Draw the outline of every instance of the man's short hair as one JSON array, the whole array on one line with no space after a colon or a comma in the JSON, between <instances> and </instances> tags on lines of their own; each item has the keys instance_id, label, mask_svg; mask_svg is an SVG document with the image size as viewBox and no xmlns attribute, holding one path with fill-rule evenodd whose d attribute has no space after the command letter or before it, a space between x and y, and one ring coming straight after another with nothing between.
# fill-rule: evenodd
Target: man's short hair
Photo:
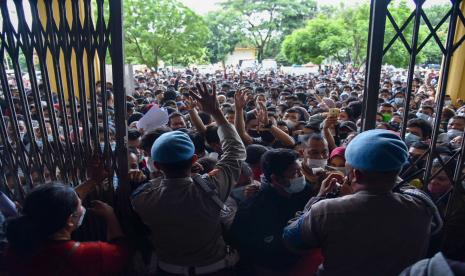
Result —
<instances>
[{"instance_id":1,"label":"man's short hair","mask_svg":"<svg viewBox=\"0 0 465 276\"><path fill-rule=\"evenodd\" d=\"M208 144L220 143L220 139L218 133L218 127L216 126L208 126L206 129L205 135L205 139Z\"/></svg>"},{"instance_id":2,"label":"man's short hair","mask_svg":"<svg viewBox=\"0 0 465 276\"><path fill-rule=\"evenodd\" d=\"M138 130L134 129L129 129L128 132L128 140L137 140L140 136L141 138L141 134Z\"/></svg>"},{"instance_id":3,"label":"man's short hair","mask_svg":"<svg viewBox=\"0 0 465 276\"><path fill-rule=\"evenodd\" d=\"M269 181L271 181L271 175L273 174L278 176L282 176L289 166L295 163L298 157L297 153L295 151L288 149L274 149L268 151L262 156L261 161L261 167L265 178Z\"/></svg>"},{"instance_id":4,"label":"man's short hair","mask_svg":"<svg viewBox=\"0 0 465 276\"><path fill-rule=\"evenodd\" d=\"M457 115L454 116L450 119L460 120L464 120L465 122L465 116Z\"/></svg>"},{"instance_id":5,"label":"man's short hair","mask_svg":"<svg viewBox=\"0 0 465 276\"><path fill-rule=\"evenodd\" d=\"M416 127L421 129L422 131L423 137L421 138L428 138L431 136L432 130L430 123L422 119L416 118L412 119L410 119L407 123L407 128L412 127Z\"/></svg>"},{"instance_id":6,"label":"man's short hair","mask_svg":"<svg viewBox=\"0 0 465 276\"><path fill-rule=\"evenodd\" d=\"M163 134L172 131L172 129L167 127L161 127L153 130L143 135L141 141L141 145L140 145L143 150L149 153L151 152L151 150L152 146L156 139L162 135Z\"/></svg>"}]
</instances>

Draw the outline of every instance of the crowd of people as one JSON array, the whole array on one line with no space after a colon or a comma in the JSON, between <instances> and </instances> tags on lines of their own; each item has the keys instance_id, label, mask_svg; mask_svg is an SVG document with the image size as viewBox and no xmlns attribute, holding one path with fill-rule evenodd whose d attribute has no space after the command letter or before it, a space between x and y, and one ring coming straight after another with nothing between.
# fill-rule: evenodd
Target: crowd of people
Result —
<instances>
[{"instance_id":1,"label":"crowd of people","mask_svg":"<svg viewBox=\"0 0 465 276\"><path fill-rule=\"evenodd\" d=\"M465 128L465 106L461 100L454 102L446 94L440 120L436 122L438 71L420 70L413 80L409 109L405 109L407 90L406 71L384 68L381 74L376 129L361 132L361 119L365 74L351 67L336 66L323 69L316 74L297 76L273 72L263 73L230 71L202 74L192 68L180 72L152 71L136 72L134 89L127 97L128 157L129 178L132 195L133 226L136 238L125 235L111 206L101 201L89 201L84 199L109 176L99 159L88 161L88 180L74 189L62 182L44 183L37 177L22 206L15 205L2 193L0 211L5 221L6 263L10 275L116 275L120 274L167 275L415 275L436 269L443 275L465 275L465 185L454 185L454 176ZM105 223L107 231L107 241L78 242L71 235L85 220L87 210ZM110 84L105 92L107 116L99 108L99 122L108 117L109 142L114 150L114 99ZM41 149L45 140L54 141L54 135L28 134L18 105L18 124L22 142L26 148L35 141ZM430 149L434 124L440 124L433 155L432 172L425 172L426 159ZM44 103L40 108L59 117L60 105L48 106ZM12 124L8 124L9 143L16 143ZM10 190L15 190L13 175L20 172L8 172ZM12 114L6 104L2 104L3 115ZM31 106L31 118L37 115L37 106ZM106 146L101 132L101 148ZM400 137L404 127L405 139Z\"/></svg>"}]
</instances>

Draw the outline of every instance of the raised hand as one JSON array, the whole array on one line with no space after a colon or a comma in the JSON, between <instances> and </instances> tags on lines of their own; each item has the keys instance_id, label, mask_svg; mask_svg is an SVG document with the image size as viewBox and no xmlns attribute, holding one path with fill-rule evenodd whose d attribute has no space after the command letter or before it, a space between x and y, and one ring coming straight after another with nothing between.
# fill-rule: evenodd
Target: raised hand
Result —
<instances>
[{"instance_id":1,"label":"raised hand","mask_svg":"<svg viewBox=\"0 0 465 276\"><path fill-rule=\"evenodd\" d=\"M188 97L186 100L185 105L186 105L186 109L188 110L192 110L196 108L198 104L197 103L192 97ZM189 93L191 93L190 91Z\"/></svg>"},{"instance_id":2,"label":"raised hand","mask_svg":"<svg viewBox=\"0 0 465 276\"><path fill-rule=\"evenodd\" d=\"M208 90L207 84L203 81L202 85L198 83L196 85L198 93L198 94L192 91L189 91L190 94L192 98L194 98L197 102L199 106L203 111L212 115L220 111L219 104L216 93L216 85L213 83L211 84L212 92L211 94Z\"/></svg>"},{"instance_id":3,"label":"raised hand","mask_svg":"<svg viewBox=\"0 0 465 276\"><path fill-rule=\"evenodd\" d=\"M268 113L265 106L263 102L256 102L258 103L257 114L257 118L259 122L262 127L268 124L269 122Z\"/></svg>"},{"instance_id":4,"label":"raised hand","mask_svg":"<svg viewBox=\"0 0 465 276\"><path fill-rule=\"evenodd\" d=\"M247 104L249 100L248 98L247 91L245 90L237 90L234 97L235 97L235 104L236 108L241 109L243 109Z\"/></svg>"}]
</instances>

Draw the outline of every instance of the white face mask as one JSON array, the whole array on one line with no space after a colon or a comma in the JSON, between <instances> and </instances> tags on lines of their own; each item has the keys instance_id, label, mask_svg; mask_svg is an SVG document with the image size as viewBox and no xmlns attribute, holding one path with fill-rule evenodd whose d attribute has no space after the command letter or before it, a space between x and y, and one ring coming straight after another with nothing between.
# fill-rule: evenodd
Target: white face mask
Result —
<instances>
[{"instance_id":1,"label":"white face mask","mask_svg":"<svg viewBox=\"0 0 465 276\"><path fill-rule=\"evenodd\" d=\"M445 100L444 105L446 106L450 106L451 104L451 100Z\"/></svg>"},{"instance_id":2,"label":"white face mask","mask_svg":"<svg viewBox=\"0 0 465 276\"><path fill-rule=\"evenodd\" d=\"M308 166L311 168L324 168L327 164L327 159L308 159Z\"/></svg>"},{"instance_id":3,"label":"white face mask","mask_svg":"<svg viewBox=\"0 0 465 276\"><path fill-rule=\"evenodd\" d=\"M304 190L306 183L304 175L299 177L296 177L290 180L290 186L283 189L287 192L287 193L292 194L298 193Z\"/></svg>"},{"instance_id":4,"label":"white face mask","mask_svg":"<svg viewBox=\"0 0 465 276\"><path fill-rule=\"evenodd\" d=\"M297 122L289 121L291 120L286 120L286 123L289 128L293 129L297 124Z\"/></svg>"}]
</instances>

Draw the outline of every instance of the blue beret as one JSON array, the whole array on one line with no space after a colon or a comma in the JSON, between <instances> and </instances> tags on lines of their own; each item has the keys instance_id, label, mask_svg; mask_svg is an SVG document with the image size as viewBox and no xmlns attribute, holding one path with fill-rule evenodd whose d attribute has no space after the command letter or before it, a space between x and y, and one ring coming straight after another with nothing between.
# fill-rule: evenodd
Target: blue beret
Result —
<instances>
[{"instance_id":1,"label":"blue beret","mask_svg":"<svg viewBox=\"0 0 465 276\"><path fill-rule=\"evenodd\" d=\"M194 154L195 150L194 144L186 133L179 131L174 131L162 134L158 139L156 139L151 149L151 155L153 160L160 163L169 164L187 160L191 158Z\"/></svg>"},{"instance_id":2,"label":"blue beret","mask_svg":"<svg viewBox=\"0 0 465 276\"><path fill-rule=\"evenodd\" d=\"M408 150L406 145L398 135L390 131L379 129L372 130L366 131L356 136L348 145L345 152L345 160L353 167L365 171L382 172L398 170L408 161Z\"/></svg>"}]
</instances>

